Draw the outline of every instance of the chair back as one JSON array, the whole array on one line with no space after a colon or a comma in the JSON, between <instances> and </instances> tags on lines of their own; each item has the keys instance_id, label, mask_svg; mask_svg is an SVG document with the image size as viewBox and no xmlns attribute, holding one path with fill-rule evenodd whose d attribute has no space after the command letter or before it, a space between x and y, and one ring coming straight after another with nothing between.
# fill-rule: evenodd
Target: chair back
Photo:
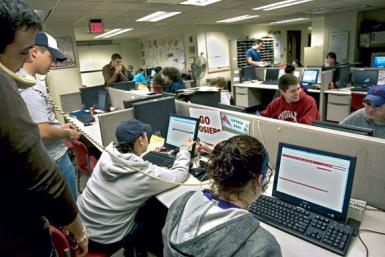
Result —
<instances>
[{"instance_id":1,"label":"chair back","mask_svg":"<svg viewBox=\"0 0 385 257\"><path fill-rule=\"evenodd\" d=\"M94 166L91 166L89 154L87 147L81 142L77 140L73 140L75 141L72 141L73 148L75 152L75 159L77 163L78 168L80 172L89 176L90 176L93 170Z\"/></svg>"},{"instance_id":2,"label":"chair back","mask_svg":"<svg viewBox=\"0 0 385 257\"><path fill-rule=\"evenodd\" d=\"M49 227L51 235L51 239L54 247L56 250L59 257L71 257L71 251L69 243L64 233L55 227L51 225Z\"/></svg>"},{"instance_id":3,"label":"chair back","mask_svg":"<svg viewBox=\"0 0 385 257\"><path fill-rule=\"evenodd\" d=\"M155 84L151 85L153 86L153 92L158 94L163 93L163 86L161 85Z\"/></svg>"}]
</instances>

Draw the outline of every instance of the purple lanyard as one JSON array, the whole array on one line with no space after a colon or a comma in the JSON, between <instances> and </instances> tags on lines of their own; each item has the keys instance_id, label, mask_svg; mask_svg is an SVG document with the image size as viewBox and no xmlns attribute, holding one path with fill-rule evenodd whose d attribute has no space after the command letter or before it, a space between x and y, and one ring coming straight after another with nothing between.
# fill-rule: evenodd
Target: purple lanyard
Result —
<instances>
[{"instance_id":1,"label":"purple lanyard","mask_svg":"<svg viewBox=\"0 0 385 257\"><path fill-rule=\"evenodd\" d=\"M218 202L218 206L223 209L236 208L241 209L241 207L230 202L220 199L214 195L213 194L210 190L206 189L204 191L203 189L203 194L210 200L214 200Z\"/></svg>"}]
</instances>

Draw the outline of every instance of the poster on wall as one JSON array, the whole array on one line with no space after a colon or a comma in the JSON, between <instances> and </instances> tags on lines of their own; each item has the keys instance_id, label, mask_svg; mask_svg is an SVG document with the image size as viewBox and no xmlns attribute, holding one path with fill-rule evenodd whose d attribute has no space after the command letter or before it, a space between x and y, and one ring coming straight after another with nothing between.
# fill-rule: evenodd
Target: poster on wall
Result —
<instances>
[{"instance_id":1,"label":"poster on wall","mask_svg":"<svg viewBox=\"0 0 385 257\"><path fill-rule=\"evenodd\" d=\"M341 32L329 33L328 44L328 52L333 52L337 54L337 61L340 63L347 63L348 61L348 54L349 36L349 32L345 31L347 32Z\"/></svg>"},{"instance_id":2,"label":"poster on wall","mask_svg":"<svg viewBox=\"0 0 385 257\"><path fill-rule=\"evenodd\" d=\"M208 66L208 71L209 73L213 72L229 70L230 66L229 42L226 34L218 32L211 32L205 34L206 38L206 47Z\"/></svg>"},{"instance_id":3,"label":"poster on wall","mask_svg":"<svg viewBox=\"0 0 385 257\"><path fill-rule=\"evenodd\" d=\"M67 60L63 62L56 62L53 67L53 69L59 69L76 67L76 61L74 51L73 42L71 37L64 37L62 38L56 38L59 50L67 57Z\"/></svg>"}]
</instances>

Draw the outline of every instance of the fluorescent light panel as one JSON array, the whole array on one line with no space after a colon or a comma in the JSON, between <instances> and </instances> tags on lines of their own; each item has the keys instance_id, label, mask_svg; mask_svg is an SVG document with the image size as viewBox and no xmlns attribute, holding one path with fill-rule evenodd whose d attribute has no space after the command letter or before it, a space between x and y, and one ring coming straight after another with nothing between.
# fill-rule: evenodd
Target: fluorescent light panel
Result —
<instances>
[{"instance_id":1,"label":"fluorescent light panel","mask_svg":"<svg viewBox=\"0 0 385 257\"><path fill-rule=\"evenodd\" d=\"M123 29L114 33L103 37L104 38L109 38L123 33L133 30L132 28L125 28L127 29Z\"/></svg>"},{"instance_id":2,"label":"fluorescent light panel","mask_svg":"<svg viewBox=\"0 0 385 257\"><path fill-rule=\"evenodd\" d=\"M259 15L242 15L244 16L239 16L227 19L216 21L218 23L228 23L235 22L248 19L259 17Z\"/></svg>"},{"instance_id":3,"label":"fluorescent light panel","mask_svg":"<svg viewBox=\"0 0 385 257\"><path fill-rule=\"evenodd\" d=\"M102 38L108 35L112 34L121 30L121 28L119 28L111 30L99 35L94 37L95 39L100 38Z\"/></svg>"},{"instance_id":4,"label":"fluorescent light panel","mask_svg":"<svg viewBox=\"0 0 385 257\"><path fill-rule=\"evenodd\" d=\"M181 13L182 12L172 12L162 11L158 11L156 12L141 18L135 21L140 22L144 22L142 21L149 22L156 22L160 20L168 18L172 16L174 16Z\"/></svg>"},{"instance_id":5,"label":"fluorescent light panel","mask_svg":"<svg viewBox=\"0 0 385 257\"><path fill-rule=\"evenodd\" d=\"M294 5L296 5L312 1L314 0L285 0L287 1L283 1L267 5L262 6L255 8L252 9L255 10L259 10L268 11L272 10L286 7Z\"/></svg>"},{"instance_id":6,"label":"fluorescent light panel","mask_svg":"<svg viewBox=\"0 0 385 257\"><path fill-rule=\"evenodd\" d=\"M185 1L178 4L187 5L204 6L205 6L218 2L223 1L221 0L189 0Z\"/></svg>"},{"instance_id":7,"label":"fluorescent light panel","mask_svg":"<svg viewBox=\"0 0 385 257\"><path fill-rule=\"evenodd\" d=\"M278 24L287 23L299 21L309 20L309 18L295 18L291 19L289 19L278 21L272 22L269 24Z\"/></svg>"},{"instance_id":8,"label":"fluorescent light panel","mask_svg":"<svg viewBox=\"0 0 385 257\"><path fill-rule=\"evenodd\" d=\"M132 28L120 29L122 28L116 28L118 29L113 29L109 31L99 35L93 38L96 38L94 39L103 38L108 38L127 32L133 30Z\"/></svg>"}]
</instances>

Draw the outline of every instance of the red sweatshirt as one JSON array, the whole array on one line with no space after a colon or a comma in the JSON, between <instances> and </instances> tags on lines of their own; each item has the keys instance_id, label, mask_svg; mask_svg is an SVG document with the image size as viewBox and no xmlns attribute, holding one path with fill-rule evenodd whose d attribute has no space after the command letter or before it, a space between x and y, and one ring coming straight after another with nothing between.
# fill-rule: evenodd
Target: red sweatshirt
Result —
<instances>
[{"instance_id":1,"label":"red sweatshirt","mask_svg":"<svg viewBox=\"0 0 385 257\"><path fill-rule=\"evenodd\" d=\"M299 102L287 103L282 95L271 102L264 111L261 112L261 116L277 119L311 125L314 120L318 120L320 117L316 104L315 99L312 97L307 95L305 92L301 91L300 96Z\"/></svg>"}]
</instances>

